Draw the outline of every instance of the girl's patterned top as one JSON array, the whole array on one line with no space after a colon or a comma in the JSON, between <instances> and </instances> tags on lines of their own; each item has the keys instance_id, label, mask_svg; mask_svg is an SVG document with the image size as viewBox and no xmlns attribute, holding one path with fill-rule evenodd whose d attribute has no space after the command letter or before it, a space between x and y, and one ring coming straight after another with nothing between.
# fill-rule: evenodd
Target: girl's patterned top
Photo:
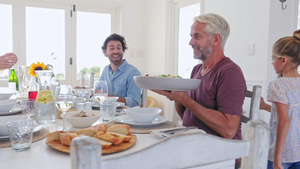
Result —
<instances>
[{"instance_id":1,"label":"girl's patterned top","mask_svg":"<svg viewBox=\"0 0 300 169\"><path fill-rule=\"evenodd\" d=\"M269 86L268 93L268 101L272 102L271 116L269 126L270 124L270 138L269 157L269 161L273 161L274 157L274 153L276 142L278 119L277 112L275 104L277 102L289 105L288 106L288 110L290 121L290 126L287 137L285 143L283 153L282 152L283 163L300 161L300 78L280 78L271 82Z\"/></svg>"}]
</instances>

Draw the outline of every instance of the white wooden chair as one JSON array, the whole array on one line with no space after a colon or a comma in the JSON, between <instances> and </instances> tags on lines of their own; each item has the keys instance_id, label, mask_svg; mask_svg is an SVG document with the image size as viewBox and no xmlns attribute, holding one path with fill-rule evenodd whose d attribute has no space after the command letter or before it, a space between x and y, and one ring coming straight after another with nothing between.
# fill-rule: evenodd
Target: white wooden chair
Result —
<instances>
[{"instance_id":1,"label":"white wooden chair","mask_svg":"<svg viewBox=\"0 0 300 169\"><path fill-rule=\"evenodd\" d=\"M158 102L156 99L150 96L148 96L148 89L142 89L141 96L141 102L140 107L159 107Z\"/></svg>"},{"instance_id":2,"label":"white wooden chair","mask_svg":"<svg viewBox=\"0 0 300 169\"><path fill-rule=\"evenodd\" d=\"M247 90L246 94L245 95L246 98L250 98L250 103L248 115L247 117L244 113L242 116L241 121L242 123L246 123L250 120L254 119L258 119L259 110L260 106L261 92L261 86L257 85L254 85L252 89L252 91ZM245 101L246 103L246 100Z\"/></svg>"},{"instance_id":3,"label":"white wooden chair","mask_svg":"<svg viewBox=\"0 0 300 169\"><path fill-rule=\"evenodd\" d=\"M208 134L198 134L200 133L178 135L164 140L154 145L134 153L122 157L106 159L101 161L102 169L120 169L118 168L127 169L170 169L193 168L210 169L213 167L220 169L234 169L234 159L244 157L242 161L242 169L266 169L267 164L268 146L268 125L264 122L260 120L255 121L250 121L246 124L248 125L245 140L236 140L226 139ZM228 166L220 166L216 165L228 160L233 162Z\"/></svg>"}]
</instances>

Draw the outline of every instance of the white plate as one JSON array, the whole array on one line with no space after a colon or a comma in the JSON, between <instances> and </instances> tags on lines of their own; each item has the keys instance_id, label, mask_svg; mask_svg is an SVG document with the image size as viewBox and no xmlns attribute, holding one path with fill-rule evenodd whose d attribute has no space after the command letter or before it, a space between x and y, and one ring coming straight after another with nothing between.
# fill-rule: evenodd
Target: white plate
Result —
<instances>
[{"instance_id":1,"label":"white plate","mask_svg":"<svg viewBox=\"0 0 300 169\"><path fill-rule=\"evenodd\" d=\"M16 92L14 91L8 87L0 87L0 100L7 99L8 99Z\"/></svg>"},{"instance_id":2,"label":"white plate","mask_svg":"<svg viewBox=\"0 0 300 169\"><path fill-rule=\"evenodd\" d=\"M0 116L3 115L11 115L15 114L20 113L22 112L21 108L15 108L11 109L8 113L7 111L3 112L0 112Z\"/></svg>"},{"instance_id":3,"label":"white plate","mask_svg":"<svg viewBox=\"0 0 300 169\"><path fill-rule=\"evenodd\" d=\"M34 128L33 131L34 133L42 129L43 126L40 124L34 124ZM5 139L9 138L9 135L0 135L0 139Z\"/></svg>"},{"instance_id":4,"label":"white plate","mask_svg":"<svg viewBox=\"0 0 300 169\"><path fill-rule=\"evenodd\" d=\"M127 115L122 115L115 117L115 121L118 122L126 124L133 125L144 126L155 125L163 123L167 121L167 118L163 116L159 116L154 120L150 123L136 123L132 118Z\"/></svg>"},{"instance_id":5,"label":"white plate","mask_svg":"<svg viewBox=\"0 0 300 169\"><path fill-rule=\"evenodd\" d=\"M148 89L168 90L183 91L188 91L196 89L198 87L199 87L201 80L199 79L191 79L179 78L161 77L141 76L134 76L134 80L137 86L141 88Z\"/></svg>"}]
</instances>

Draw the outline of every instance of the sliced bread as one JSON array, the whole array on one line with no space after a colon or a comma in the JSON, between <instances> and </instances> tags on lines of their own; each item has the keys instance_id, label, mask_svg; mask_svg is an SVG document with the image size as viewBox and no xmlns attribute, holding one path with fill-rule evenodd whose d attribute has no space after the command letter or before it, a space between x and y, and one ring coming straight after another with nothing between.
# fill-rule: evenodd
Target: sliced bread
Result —
<instances>
[{"instance_id":1,"label":"sliced bread","mask_svg":"<svg viewBox=\"0 0 300 169\"><path fill-rule=\"evenodd\" d=\"M121 134L126 135L128 135L130 132L130 126L125 124L118 124L114 125L108 128L107 131L108 132L112 132Z\"/></svg>"},{"instance_id":2,"label":"sliced bread","mask_svg":"<svg viewBox=\"0 0 300 169\"><path fill-rule=\"evenodd\" d=\"M123 142L123 141L109 134L100 132L98 133L93 137L95 137L105 140L114 144L115 145L117 145Z\"/></svg>"},{"instance_id":3,"label":"sliced bread","mask_svg":"<svg viewBox=\"0 0 300 169\"><path fill-rule=\"evenodd\" d=\"M95 137L99 142L101 145L103 149L105 149L109 148L112 144L112 143L99 138Z\"/></svg>"},{"instance_id":4,"label":"sliced bread","mask_svg":"<svg viewBox=\"0 0 300 169\"><path fill-rule=\"evenodd\" d=\"M93 137L97 132L95 130L88 128L84 129L80 129L75 132L79 135L83 135Z\"/></svg>"},{"instance_id":5,"label":"sliced bread","mask_svg":"<svg viewBox=\"0 0 300 169\"><path fill-rule=\"evenodd\" d=\"M108 134L109 134L117 138L118 138L124 142L126 142L130 141L132 137L131 136L118 133L112 132L108 132Z\"/></svg>"}]
</instances>

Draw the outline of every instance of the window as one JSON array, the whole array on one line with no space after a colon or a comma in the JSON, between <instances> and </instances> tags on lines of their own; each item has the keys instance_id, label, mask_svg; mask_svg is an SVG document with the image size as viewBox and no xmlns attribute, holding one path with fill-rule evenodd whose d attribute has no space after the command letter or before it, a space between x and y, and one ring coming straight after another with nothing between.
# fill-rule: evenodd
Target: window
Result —
<instances>
[{"instance_id":1,"label":"window","mask_svg":"<svg viewBox=\"0 0 300 169\"><path fill-rule=\"evenodd\" d=\"M1 47L0 54L12 51L18 54L19 60L17 64L30 66L32 63L41 62L53 65L55 77L59 79L61 84L70 84L73 86L79 85L79 75L82 71L95 73L95 79L99 78L102 69L109 63L108 59L104 56L101 47L106 37L113 32L118 32L119 18L119 7L109 6L101 7L104 5L93 2L93 4L85 3L85 5L76 5L57 2L43 1L43 2L35 0L29 1L22 1L22 3L2 4L4 2L10 3L10 0L2 0L0 3L0 21L2 25L0 28L0 38L5 39L0 42ZM8 74L1 73L0 78L7 80ZM17 29L13 29L14 25Z\"/></svg>"},{"instance_id":2,"label":"window","mask_svg":"<svg viewBox=\"0 0 300 169\"><path fill-rule=\"evenodd\" d=\"M1 23L0 30L0 38L1 36L0 45L0 56L1 56L6 53L14 51L13 50L13 45L12 38L13 40L12 32L13 28L12 27L12 5L6 4L0 4L0 19ZM8 80L8 70L6 70L1 74L0 75L0 79Z\"/></svg>"},{"instance_id":3,"label":"window","mask_svg":"<svg viewBox=\"0 0 300 169\"><path fill-rule=\"evenodd\" d=\"M101 49L101 47L104 41L111 33L111 15L107 14L100 13L82 12L77 12L77 69L77 73L78 77L81 73L80 71L84 71L88 73L93 72L95 73L95 78L99 80L100 74L100 70L102 71L105 66L109 64L109 60L105 57ZM88 34L85 32L89 32Z\"/></svg>"},{"instance_id":4,"label":"window","mask_svg":"<svg viewBox=\"0 0 300 169\"><path fill-rule=\"evenodd\" d=\"M50 64L54 66L54 73L56 77L60 80L65 79L65 43L65 10L61 9L56 9L33 7L26 7L26 54L27 58L26 61L26 65L30 65L37 62L44 62L44 64Z\"/></svg>"}]
</instances>

